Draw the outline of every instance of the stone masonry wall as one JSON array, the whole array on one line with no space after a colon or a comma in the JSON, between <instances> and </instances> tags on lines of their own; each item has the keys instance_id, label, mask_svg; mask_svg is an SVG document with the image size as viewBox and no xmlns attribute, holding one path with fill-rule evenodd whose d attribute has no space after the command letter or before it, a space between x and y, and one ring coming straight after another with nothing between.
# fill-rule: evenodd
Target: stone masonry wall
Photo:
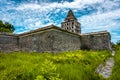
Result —
<instances>
[{"instance_id":1,"label":"stone masonry wall","mask_svg":"<svg viewBox=\"0 0 120 80\"><path fill-rule=\"evenodd\" d=\"M97 33L89 34L85 35L87 34L85 34L81 36L81 40L82 42L81 41L82 47L80 48L84 49L95 50L111 50L111 45L110 41L111 43L110 38L110 34L107 32L103 32L105 33L99 33L95 34Z\"/></svg>"},{"instance_id":2,"label":"stone masonry wall","mask_svg":"<svg viewBox=\"0 0 120 80\"><path fill-rule=\"evenodd\" d=\"M75 50L79 50L80 48L80 36L78 35L72 34L65 31L63 31L55 29L50 29L48 30L42 31L35 33L28 34L20 36L19 37L19 46L22 51L33 51L42 52L57 51L62 51Z\"/></svg>"},{"instance_id":3,"label":"stone masonry wall","mask_svg":"<svg viewBox=\"0 0 120 80\"><path fill-rule=\"evenodd\" d=\"M58 27L52 25L47 27L46 27L35 30L21 34L18 35L5 33L0 33L0 52L7 52L20 50L22 51L39 52L52 52L65 51L85 49L88 50L111 50L111 40L110 42L111 37L109 32L105 31L91 33L85 34L80 34L80 35L75 33L69 32Z\"/></svg>"},{"instance_id":4,"label":"stone masonry wall","mask_svg":"<svg viewBox=\"0 0 120 80\"><path fill-rule=\"evenodd\" d=\"M76 50L80 50L81 44L80 40L80 36L78 35L72 34L58 30L54 30L53 35L54 33L54 38L53 49L56 51L65 51Z\"/></svg>"},{"instance_id":5,"label":"stone masonry wall","mask_svg":"<svg viewBox=\"0 0 120 80\"><path fill-rule=\"evenodd\" d=\"M8 52L18 50L18 37L16 35L12 34L4 33L0 33L0 52Z\"/></svg>"}]
</instances>

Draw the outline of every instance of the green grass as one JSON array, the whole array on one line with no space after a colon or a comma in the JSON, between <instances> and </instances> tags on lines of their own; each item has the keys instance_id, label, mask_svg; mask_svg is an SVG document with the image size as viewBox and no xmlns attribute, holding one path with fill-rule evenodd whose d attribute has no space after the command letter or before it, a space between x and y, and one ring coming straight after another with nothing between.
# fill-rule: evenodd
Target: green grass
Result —
<instances>
[{"instance_id":1,"label":"green grass","mask_svg":"<svg viewBox=\"0 0 120 80\"><path fill-rule=\"evenodd\" d=\"M116 50L115 48L116 53L114 57L115 61L115 66L113 68L112 74L110 78L110 80L120 80L120 45L116 45Z\"/></svg>"},{"instance_id":2,"label":"green grass","mask_svg":"<svg viewBox=\"0 0 120 80\"><path fill-rule=\"evenodd\" d=\"M0 80L100 80L100 77L96 74L94 73L96 68L97 68L100 63L104 61L110 56L110 52L108 51L84 51L78 50L80 51L68 52L64 52L55 54L51 53L36 53L22 52L4 53L0 53Z\"/></svg>"}]
</instances>

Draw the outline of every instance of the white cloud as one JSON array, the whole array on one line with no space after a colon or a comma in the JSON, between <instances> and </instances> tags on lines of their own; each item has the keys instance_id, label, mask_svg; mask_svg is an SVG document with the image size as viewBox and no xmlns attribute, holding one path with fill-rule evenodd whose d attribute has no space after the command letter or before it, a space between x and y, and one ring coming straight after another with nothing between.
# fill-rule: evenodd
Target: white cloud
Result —
<instances>
[{"instance_id":1,"label":"white cloud","mask_svg":"<svg viewBox=\"0 0 120 80\"><path fill-rule=\"evenodd\" d=\"M119 17L120 17L119 13L120 15L120 8L119 10L111 11L113 12L108 12L100 14L96 14L83 16L84 17L77 19L83 24L81 25L85 27L82 28L87 29L89 29L91 32L92 29L101 30L112 30L118 28L118 23L115 21L113 20L115 19Z\"/></svg>"},{"instance_id":2,"label":"white cloud","mask_svg":"<svg viewBox=\"0 0 120 80\"><path fill-rule=\"evenodd\" d=\"M36 27L40 27L42 23L39 21L35 23L35 25Z\"/></svg>"},{"instance_id":3,"label":"white cloud","mask_svg":"<svg viewBox=\"0 0 120 80\"><path fill-rule=\"evenodd\" d=\"M120 9L115 10L109 12L96 14L87 15L79 18L78 19L80 23L81 21L82 27L82 31L83 33L90 32L94 32L99 31L106 30L110 32L112 36L112 42L115 42L120 39L120 21L116 21L116 19L120 18L120 14L119 16L120 12Z\"/></svg>"},{"instance_id":4,"label":"white cloud","mask_svg":"<svg viewBox=\"0 0 120 80\"><path fill-rule=\"evenodd\" d=\"M103 2L105 0L93 0L95 1L91 0L74 0L75 3L87 4L91 4Z\"/></svg>"},{"instance_id":5,"label":"white cloud","mask_svg":"<svg viewBox=\"0 0 120 80\"><path fill-rule=\"evenodd\" d=\"M91 4L104 2L104 0L93 0L95 1L89 0L74 0L73 2L69 2L59 3L56 2L52 3L45 3L38 5L40 4L30 4L32 3L26 4L22 4L15 9L19 10L30 9L31 10L42 9L42 10L56 8L77 8L81 9L85 6L84 5L88 4L89 6Z\"/></svg>"},{"instance_id":6,"label":"white cloud","mask_svg":"<svg viewBox=\"0 0 120 80\"><path fill-rule=\"evenodd\" d=\"M22 4L15 9L17 10L21 10L28 9L33 10L42 8L40 5L36 4Z\"/></svg>"},{"instance_id":7,"label":"white cloud","mask_svg":"<svg viewBox=\"0 0 120 80\"><path fill-rule=\"evenodd\" d=\"M115 39L117 39L119 38L119 36L118 32L120 32L120 22L115 21L115 19L120 18L120 7L119 9L120 4L114 0L93 0L74 0L73 2L55 3L57 2L51 3L44 3L38 4L38 2L34 3L21 3L20 5L16 5L12 4L6 5L4 7L0 8L0 19L4 20L2 21L7 21L15 25L16 27L16 33L20 33L22 32L31 30L42 27L52 24L55 24L60 26L60 22L63 22L59 18L64 16L67 12L68 10L66 9L70 8L73 9L74 12L78 14L78 19L80 22L82 26L82 32L92 32L97 31L106 30L110 31L113 36L112 37ZM84 8L91 10L95 9L97 11L90 13L92 14L82 14L82 17L79 16L82 12L78 12L78 10L80 11L84 10ZM112 32L114 31L112 30L117 31L117 32L116 35ZM62 16L59 17L58 13L59 13L60 11ZM118 36L117 38L114 37L114 36ZM3 1L0 0L2 3ZM57 14L57 18L56 16ZM58 23L59 21L59 25ZM96 5L97 4L99 5Z\"/></svg>"}]
</instances>

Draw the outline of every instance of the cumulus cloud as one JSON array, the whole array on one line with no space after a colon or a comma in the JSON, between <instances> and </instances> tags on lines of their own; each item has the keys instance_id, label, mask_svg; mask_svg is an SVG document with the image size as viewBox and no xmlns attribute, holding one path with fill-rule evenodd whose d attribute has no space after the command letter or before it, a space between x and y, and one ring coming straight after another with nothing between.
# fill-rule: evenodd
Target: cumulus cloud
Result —
<instances>
[{"instance_id":1,"label":"cumulus cloud","mask_svg":"<svg viewBox=\"0 0 120 80\"><path fill-rule=\"evenodd\" d=\"M104 30L102 29L110 30L118 28L118 25L119 23L113 20L119 18L120 17L119 13L120 15L120 9L117 10L115 10L111 12L109 12L98 14L87 15L79 18L78 18L80 22L81 20L82 26L85 26L83 28L87 29L91 29Z\"/></svg>"},{"instance_id":2,"label":"cumulus cloud","mask_svg":"<svg viewBox=\"0 0 120 80\"><path fill-rule=\"evenodd\" d=\"M112 36L111 35L112 41L113 42L115 42L120 39L120 21L116 21L116 19L120 18L120 14L119 16L120 12L120 9L118 9L116 10L110 11L110 12L95 14L83 16L80 18L78 18L82 25L82 31L83 33L90 32L94 32L99 31L106 30L110 32Z\"/></svg>"},{"instance_id":3,"label":"cumulus cloud","mask_svg":"<svg viewBox=\"0 0 120 80\"><path fill-rule=\"evenodd\" d=\"M6 1L8 0L0 0L0 6L2 6L0 9L0 19L4 21L7 21L11 23L15 26L16 30L15 33L20 33L42 27L52 24L54 24L60 26L60 24L64 19L69 9L72 9L75 13L75 14L82 26L82 31L83 33L88 32L93 32L97 31L106 30L110 31L112 35L112 39L114 42L120 38L120 19L119 21L120 17L120 1L118 0L80 0L75 0L71 2L67 2L67 0L63 2L59 3L55 2L43 1L46 2L50 2L48 3L42 3L34 0L30 0L30 3L22 2L18 4L17 5L14 1L10 2Z\"/></svg>"},{"instance_id":4,"label":"cumulus cloud","mask_svg":"<svg viewBox=\"0 0 120 80\"><path fill-rule=\"evenodd\" d=\"M23 4L19 6L15 9L17 10L21 10L28 9L33 10L43 8L39 5L35 4Z\"/></svg>"},{"instance_id":5,"label":"cumulus cloud","mask_svg":"<svg viewBox=\"0 0 120 80\"><path fill-rule=\"evenodd\" d=\"M52 2L54 3L49 3L35 4L30 3L26 4L27 3L19 5L16 9L20 10L29 9L33 10L38 9L45 9L58 8L77 8L81 9L86 5L91 5L92 4L104 2L104 0L93 0L95 1L89 0L75 0L72 2L68 2L66 1L62 3Z\"/></svg>"}]
</instances>

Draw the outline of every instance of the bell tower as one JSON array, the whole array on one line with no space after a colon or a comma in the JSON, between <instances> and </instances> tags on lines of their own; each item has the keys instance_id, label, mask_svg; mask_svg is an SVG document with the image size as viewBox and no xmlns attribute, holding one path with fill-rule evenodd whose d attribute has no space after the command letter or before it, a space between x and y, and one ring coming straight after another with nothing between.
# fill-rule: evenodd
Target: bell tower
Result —
<instances>
[{"instance_id":1,"label":"bell tower","mask_svg":"<svg viewBox=\"0 0 120 80\"><path fill-rule=\"evenodd\" d=\"M81 25L77 20L77 19L74 15L72 11L73 10L69 10L69 11L66 18L65 18L64 22L61 23L61 28L65 30L79 34L81 33L81 29L80 25Z\"/></svg>"}]
</instances>

